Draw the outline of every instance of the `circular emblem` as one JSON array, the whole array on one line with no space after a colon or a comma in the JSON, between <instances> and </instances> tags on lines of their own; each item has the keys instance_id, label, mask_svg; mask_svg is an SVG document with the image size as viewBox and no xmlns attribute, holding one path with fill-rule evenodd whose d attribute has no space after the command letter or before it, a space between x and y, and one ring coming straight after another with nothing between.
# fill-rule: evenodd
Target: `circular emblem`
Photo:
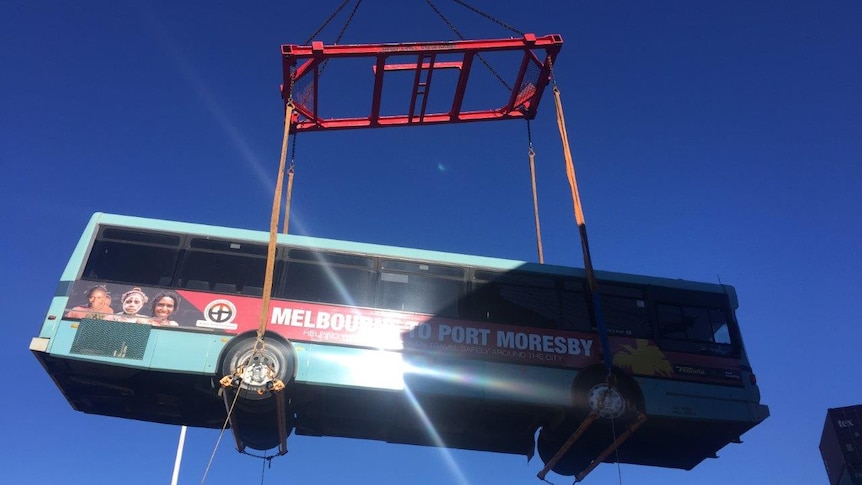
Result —
<instances>
[{"instance_id":1,"label":"circular emblem","mask_svg":"<svg viewBox=\"0 0 862 485\"><path fill-rule=\"evenodd\" d=\"M222 299L211 301L205 308L204 315L207 321L218 324L230 324L236 315L236 307L232 302Z\"/></svg>"}]
</instances>

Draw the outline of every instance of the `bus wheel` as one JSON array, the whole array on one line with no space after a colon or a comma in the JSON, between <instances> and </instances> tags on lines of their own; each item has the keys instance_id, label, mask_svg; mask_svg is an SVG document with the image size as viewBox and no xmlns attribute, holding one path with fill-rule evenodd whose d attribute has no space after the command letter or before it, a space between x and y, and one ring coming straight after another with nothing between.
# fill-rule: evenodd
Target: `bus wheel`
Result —
<instances>
[{"instance_id":1,"label":"bus wheel","mask_svg":"<svg viewBox=\"0 0 862 485\"><path fill-rule=\"evenodd\" d=\"M556 473L563 476L572 476L584 470L613 440L612 434L613 428L609 420L614 419L621 428L645 410L643 394L635 380L616 368L612 372L611 386L608 386L607 372L603 366L596 366L582 370L572 384L572 405L562 423L543 427L537 441L537 450L544 463L548 463L591 412L595 411L599 416L572 445L552 469Z\"/></svg>"},{"instance_id":2,"label":"bus wheel","mask_svg":"<svg viewBox=\"0 0 862 485\"><path fill-rule=\"evenodd\" d=\"M594 457L591 453L584 450L576 442L551 469L555 473L562 476L574 476L588 466ZM538 437L537 442L537 451L543 463L547 464L558 452L571 434L567 427L550 430L550 428L543 428Z\"/></svg>"},{"instance_id":3,"label":"bus wheel","mask_svg":"<svg viewBox=\"0 0 862 485\"><path fill-rule=\"evenodd\" d=\"M269 336L265 337L263 349L259 352L255 352L255 336L243 337L227 349L222 359L221 367L222 375L234 375L233 385L239 389L240 397L249 400L261 400L266 399L270 396L270 392L279 380L284 385L293 377L296 367L296 357L291 345L279 339Z\"/></svg>"},{"instance_id":4,"label":"bus wheel","mask_svg":"<svg viewBox=\"0 0 862 485\"><path fill-rule=\"evenodd\" d=\"M583 370L574 381L572 389L572 399L574 408L581 412L596 412L600 418L614 419L619 418L629 418L645 411L644 398L639 386L632 377L615 368L612 371L610 380L604 367L596 366Z\"/></svg>"}]
</instances>

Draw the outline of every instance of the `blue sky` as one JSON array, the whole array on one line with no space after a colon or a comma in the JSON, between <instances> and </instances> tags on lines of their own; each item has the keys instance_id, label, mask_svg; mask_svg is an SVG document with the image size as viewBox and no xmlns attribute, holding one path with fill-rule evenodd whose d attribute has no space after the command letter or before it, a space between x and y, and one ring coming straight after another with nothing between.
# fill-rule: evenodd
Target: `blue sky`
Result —
<instances>
[{"instance_id":1,"label":"blue sky","mask_svg":"<svg viewBox=\"0 0 862 485\"><path fill-rule=\"evenodd\" d=\"M585 208L595 266L599 269L733 284L741 300L737 317L771 418L691 472L622 465L625 483L825 483L818 446L826 409L862 403L858 304L862 299L862 232L858 210L862 204L862 6L859 2L579 1L498 2L474 0L476 6L524 31L561 34L566 42L555 66ZM169 426L75 413L27 349L44 314L65 263L91 213L99 211L266 230L282 134L280 44L303 43L340 2L52 2L1 1L0 11L0 221L5 228L0 255L0 291L8 298L1 358L9 378L0 420L7 446L0 463L8 483L169 483L179 429ZM291 232L318 236L535 261L536 257L524 123L508 122L441 127L311 133L299 136ZM292 437L289 452L266 469L266 483L533 483L541 464L515 456L392 445L360 440ZM580 254L550 97L545 98L533 127L546 262L580 266ZM342 43L452 40L454 36L424 3L365 0ZM206 484L258 483L262 462L235 453L229 436L224 436ZM179 483L199 483L216 442L218 431L191 429ZM468 38L506 38L510 32L449 1L437 0L438 6ZM617 483L618 467L602 464L587 483ZM345 20L344 13L317 37L330 44ZM549 475L554 484L570 483L571 479ZM358 96L350 102L367 103L371 96Z\"/></svg>"}]
</instances>

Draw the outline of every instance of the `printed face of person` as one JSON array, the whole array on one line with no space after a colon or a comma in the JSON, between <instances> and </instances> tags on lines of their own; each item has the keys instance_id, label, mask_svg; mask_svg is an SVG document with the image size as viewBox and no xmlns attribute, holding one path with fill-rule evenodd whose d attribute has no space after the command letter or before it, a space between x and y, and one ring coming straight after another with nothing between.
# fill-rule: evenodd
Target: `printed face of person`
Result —
<instances>
[{"instance_id":1,"label":"printed face of person","mask_svg":"<svg viewBox=\"0 0 862 485\"><path fill-rule=\"evenodd\" d=\"M154 316L161 319L166 319L174 312L175 304L172 298L167 296L164 296L157 302L154 308Z\"/></svg>"},{"instance_id":2,"label":"printed face of person","mask_svg":"<svg viewBox=\"0 0 862 485\"><path fill-rule=\"evenodd\" d=\"M144 303L142 297L138 293L133 293L126 298L123 302L123 312L130 315L134 315L138 313L142 307Z\"/></svg>"},{"instance_id":3,"label":"printed face of person","mask_svg":"<svg viewBox=\"0 0 862 485\"><path fill-rule=\"evenodd\" d=\"M106 292L103 290L95 290L91 292L88 298L88 306L91 308L100 308L106 305Z\"/></svg>"}]
</instances>

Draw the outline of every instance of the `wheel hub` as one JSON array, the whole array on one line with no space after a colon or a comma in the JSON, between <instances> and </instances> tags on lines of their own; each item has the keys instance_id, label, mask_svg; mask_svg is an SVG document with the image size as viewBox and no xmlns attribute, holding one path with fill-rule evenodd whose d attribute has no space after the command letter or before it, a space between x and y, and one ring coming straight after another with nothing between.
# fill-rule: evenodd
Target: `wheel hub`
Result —
<instances>
[{"instance_id":1,"label":"wheel hub","mask_svg":"<svg viewBox=\"0 0 862 485\"><path fill-rule=\"evenodd\" d=\"M622 396L615 387L609 387L605 382L594 386L590 389L588 397L591 409L597 413L600 417L607 418L616 418L622 415L625 410L625 402Z\"/></svg>"},{"instance_id":2,"label":"wheel hub","mask_svg":"<svg viewBox=\"0 0 862 485\"><path fill-rule=\"evenodd\" d=\"M245 362L239 375L241 380L241 388L259 393L264 392L272 388L274 379L278 374L278 360L266 355L266 352L256 354L253 352L249 352L240 358L240 362Z\"/></svg>"}]
</instances>

